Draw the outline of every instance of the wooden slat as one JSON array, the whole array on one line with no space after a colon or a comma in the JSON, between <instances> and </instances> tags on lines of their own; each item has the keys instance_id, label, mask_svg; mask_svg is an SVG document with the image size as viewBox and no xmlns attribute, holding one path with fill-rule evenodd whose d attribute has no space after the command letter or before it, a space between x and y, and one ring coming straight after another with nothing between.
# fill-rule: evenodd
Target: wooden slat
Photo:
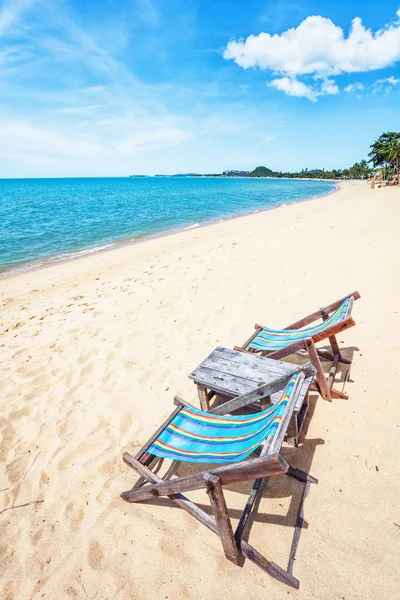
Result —
<instances>
[{"instance_id":1,"label":"wooden slat","mask_svg":"<svg viewBox=\"0 0 400 600\"><path fill-rule=\"evenodd\" d=\"M311 336L314 342L316 343L320 341L324 340L355 325L355 321L351 317L343 320L336 324L329 327L323 331L317 334Z\"/></svg>"},{"instance_id":2,"label":"wooden slat","mask_svg":"<svg viewBox=\"0 0 400 600\"><path fill-rule=\"evenodd\" d=\"M209 357L197 368L191 373L190 378L201 383L197 374L198 370L206 369L217 374L222 374L227 377L233 377L246 380L251 384L256 384L264 382L274 377L282 375L290 371L290 365L276 361L276 365L266 358L255 355L251 355L243 353L236 353L243 358L242 362L237 360L232 360L228 357ZM255 359L252 365L244 364L248 358ZM283 364L284 368L279 367Z\"/></svg>"},{"instance_id":3,"label":"wooden slat","mask_svg":"<svg viewBox=\"0 0 400 600\"><path fill-rule=\"evenodd\" d=\"M255 480L253 485L248 498L241 517L238 524L234 535L237 543L239 543L245 530L247 523L253 509L255 503L263 488L262 484L264 480L263 478L259 478Z\"/></svg>"},{"instance_id":4,"label":"wooden slat","mask_svg":"<svg viewBox=\"0 0 400 600\"><path fill-rule=\"evenodd\" d=\"M227 348L217 346L211 355L214 355L230 361L239 363L241 365L246 365L250 367L257 364L259 369L280 373L284 373L288 367L287 363L279 361L275 361L272 365L268 358L262 357L258 355L253 355L250 353L243 353Z\"/></svg>"},{"instance_id":5,"label":"wooden slat","mask_svg":"<svg viewBox=\"0 0 400 600\"><path fill-rule=\"evenodd\" d=\"M307 481L304 487L302 496L296 521L295 530L291 547L287 571L292 574L296 554L299 542L301 532L304 522L304 504L305 500L308 495L311 483Z\"/></svg>"},{"instance_id":6,"label":"wooden slat","mask_svg":"<svg viewBox=\"0 0 400 600\"><path fill-rule=\"evenodd\" d=\"M304 483L308 482L313 483L318 483L318 479L315 478L308 473L296 467L289 465L288 464L287 475L292 477Z\"/></svg>"},{"instance_id":7,"label":"wooden slat","mask_svg":"<svg viewBox=\"0 0 400 600\"><path fill-rule=\"evenodd\" d=\"M262 482L265 481L263 477L256 479L250 492L249 496L238 524L235 533L235 539L238 544L245 530L246 525L257 498L261 493L264 487L266 486L262 486ZM265 456L268 452L268 448L265 444L260 451L259 457Z\"/></svg>"},{"instance_id":8,"label":"wooden slat","mask_svg":"<svg viewBox=\"0 0 400 600\"><path fill-rule=\"evenodd\" d=\"M174 404L177 406L183 407L187 407L197 410L199 408L189 403L177 396L175 396L174 399Z\"/></svg>"},{"instance_id":9,"label":"wooden slat","mask_svg":"<svg viewBox=\"0 0 400 600\"><path fill-rule=\"evenodd\" d=\"M218 372L201 365L196 370L196 374L195 378L191 377L197 385L201 385L218 393L223 395L238 396L246 393L254 388L254 384L248 380Z\"/></svg>"},{"instance_id":10,"label":"wooden slat","mask_svg":"<svg viewBox=\"0 0 400 600\"><path fill-rule=\"evenodd\" d=\"M143 460L143 456L140 460L140 462L150 470L154 468L158 465L164 461L164 459L153 455L150 455L146 453L148 457L149 456L150 456L152 460L148 459L145 463ZM132 489L137 489L143 486L147 481L147 479L141 476L140 476L136 482Z\"/></svg>"},{"instance_id":11,"label":"wooden slat","mask_svg":"<svg viewBox=\"0 0 400 600\"><path fill-rule=\"evenodd\" d=\"M168 496L179 506L198 520L214 533L218 535L218 528L214 519L204 511L184 496L181 494L174 494ZM164 481L159 476L153 473L148 469L139 463L140 467L140 471L138 471L146 480L152 483L161 483ZM124 462L137 471L137 461L126 452L124 455ZM124 496L130 492L125 492L121 494L121 498L126 499ZM127 460L128 456L133 460Z\"/></svg>"},{"instance_id":12,"label":"wooden slat","mask_svg":"<svg viewBox=\"0 0 400 600\"><path fill-rule=\"evenodd\" d=\"M286 409L281 419L277 429L274 435L269 437L265 442L264 447L267 449L268 453L274 453L279 452L283 442L284 437L295 407L297 401L297 397L301 390L303 382L305 378L304 373L300 373L295 384L295 389L286 407Z\"/></svg>"},{"instance_id":13,"label":"wooden slat","mask_svg":"<svg viewBox=\"0 0 400 600\"><path fill-rule=\"evenodd\" d=\"M333 354L335 355L337 354L340 358L340 349L335 335L331 335L333 336L329 336L329 342L331 346Z\"/></svg>"},{"instance_id":14,"label":"wooden slat","mask_svg":"<svg viewBox=\"0 0 400 600\"><path fill-rule=\"evenodd\" d=\"M189 376L198 384L223 395L239 396L250 392L260 383L267 383L281 377L286 374L292 374L299 370L299 366L259 356L254 354L239 352L224 348L218 347Z\"/></svg>"},{"instance_id":15,"label":"wooden slat","mask_svg":"<svg viewBox=\"0 0 400 600\"><path fill-rule=\"evenodd\" d=\"M354 296L352 296L349 303L345 317L346 318L352 317L351 316L353 307L355 299Z\"/></svg>"},{"instance_id":16,"label":"wooden slat","mask_svg":"<svg viewBox=\"0 0 400 600\"><path fill-rule=\"evenodd\" d=\"M236 543L233 533L232 525L229 517L226 503L219 477L210 473L205 473L204 478L207 492L209 496L211 505L226 558L235 564L239 564L241 554Z\"/></svg>"},{"instance_id":17,"label":"wooden slat","mask_svg":"<svg viewBox=\"0 0 400 600\"><path fill-rule=\"evenodd\" d=\"M302 407L305 398L308 392L313 381L313 376L306 378L303 383L301 390L298 395L296 404L294 410L295 413L299 413ZM273 405L280 400L283 391L278 391L271 396L271 401Z\"/></svg>"},{"instance_id":18,"label":"wooden slat","mask_svg":"<svg viewBox=\"0 0 400 600\"><path fill-rule=\"evenodd\" d=\"M322 317L323 314L330 314L340 306L347 298L352 297L356 300L360 298L360 294L356 291L338 300L327 306L322 308L307 316L283 328L286 329L297 329L305 326L313 322Z\"/></svg>"},{"instance_id":19,"label":"wooden slat","mask_svg":"<svg viewBox=\"0 0 400 600\"><path fill-rule=\"evenodd\" d=\"M255 330L253 334L249 337L241 347L236 347L233 349L238 350L246 350L246 349L250 343L251 343L261 330L261 328L256 325L255 326Z\"/></svg>"},{"instance_id":20,"label":"wooden slat","mask_svg":"<svg viewBox=\"0 0 400 600\"><path fill-rule=\"evenodd\" d=\"M247 481L260 477L278 475L286 472L289 467L285 460L278 454L276 454L228 465L207 471L220 477L221 485ZM196 474L169 481L146 486L138 490L131 490L123 493L121 497L129 502L134 502L141 501L160 496L167 496L174 494L201 489L205 486L203 477L207 470ZM148 471L141 463L125 452L123 456L124 461L137 471L140 474L144 476Z\"/></svg>"},{"instance_id":21,"label":"wooden slat","mask_svg":"<svg viewBox=\"0 0 400 600\"><path fill-rule=\"evenodd\" d=\"M234 398L210 410L211 413L219 415L227 414L244 407L256 401L259 401L279 390L282 390L287 384L291 377L291 374L287 374L276 379L271 383L265 384L247 393Z\"/></svg>"},{"instance_id":22,"label":"wooden slat","mask_svg":"<svg viewBox=\"0 0 400 600\"><path fill-rule=\"evenodd\" d=\"M226 388L233 395L244 393L256 385L261 382L265 382L277 376L290 372L291 366L286 363L279 361L272 361L256 354L240 352L222 347L218 347L188 376L198 384L213 390L223 393Z\"/></svg>"},{"instance_id":23,"label":"wooden slat","mask_svg":"<svg viewBox=\"0 0 400 600\"><path fill-rule=\"evenodd\" d=\"M208 396L207 388L203 386L199 385L197 385L198 394L201 408L202 410L207 412L210 408L210 404Z\"/></svg>"},{"instance_id":24,"label":"wooden slat","mask_svg":"<svg viewBox=\"0 0 400 600\"><path fill-rule=\"evenodd\" d=\"M299 581L292 575L273 562L268 560L256 550L247 542L245 540L241 540L240 544L242 552L246 557L263 570L276 579L296 589L299 589Z\"/></svg>"},{"instance_id":25,"label":"wooden slat","mask_svg":"<svg viewBox=\"0 0 400 600\"><path fill-rule=\"evenodd\" d=\"M335 354L335 356L331 366L327 380L327 386L330 391L332 389L336 373L337 367L339 360L339 354Z\"/></svg>"},{"instance_id":26,"label":"wooden slat","mask_svg":"<svg viewBox=\"0 0 400 600\"><path fill-rule=\"evenodd\" d=\"M317 349L317 352L319 356L325 360L332 361L333 361L334 357L334 354L328 351Z\"/></svg>"}]
</instances>

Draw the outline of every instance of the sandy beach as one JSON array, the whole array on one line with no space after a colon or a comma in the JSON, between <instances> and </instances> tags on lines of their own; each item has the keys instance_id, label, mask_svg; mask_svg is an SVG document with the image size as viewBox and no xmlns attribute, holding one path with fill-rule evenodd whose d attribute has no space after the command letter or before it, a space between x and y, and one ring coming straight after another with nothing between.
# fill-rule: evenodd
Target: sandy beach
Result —
<instances>
[{"instance_id":1,"label":"sandy beach","mask_svg":"<svg viewBox=\"0 0 400 600\"><path fill-rule=\"evenodd\" d=\"M400 535L400 479L398 455L400 427L399 377L400 289L399 187L370 190L365 183L346 182L334 195L171 235L0 280L0 395L1 399L0 496L0 597L5 600L48 599L251 599L386 600L397 598L400 581L398 554ZM318 478L305 503L305 521L293 572L302 583L298 592L276 581L247 561L241 569L226 561L218 538L169 501L128 505L118 495L133 486L135 475L122 461L122 451L136 452L170 412L175 393L198 406L197 392L187 375L218 345L232 347L248 338L256 321L279 328L355 290L361 293L353 312L357 325L338 338L354 360L349 381L344 385L350 400L325 401L312 392L310 416L299 449L284 447L283 453L292 463ZM268 485L249 539L269 559L286 568L301 484L281 476ZM250 485L231 486L226 499L234 517L244 505ZM205 505L208 499L200 492L191 496ZM343 388L340 372L335 386Z\"/></svg>"}]
</instances>

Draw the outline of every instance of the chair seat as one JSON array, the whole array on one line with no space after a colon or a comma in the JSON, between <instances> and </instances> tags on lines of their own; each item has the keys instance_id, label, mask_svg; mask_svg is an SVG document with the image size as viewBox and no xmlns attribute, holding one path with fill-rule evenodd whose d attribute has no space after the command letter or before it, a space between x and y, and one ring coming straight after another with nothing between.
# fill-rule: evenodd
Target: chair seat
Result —
<instances>
[{"instance_id":1,"label":"chair seat","mask_svg":"<svg viewBox=\"0 0 400 600\"><path fill-rule=\"evenodd\" d=\"M328 319L314 326L307 326L302 328L291 330L279 330L264 328L256 335L248 345L246 349L250 349L258 351L273 351L285 348L293 343L307 338L311 338L316 335L324 331L331 326L337 324L345 319L347 314L351 298L350 297L345 299L343 303L330 315Z\"/></svg>"},{"instance_id":2,"label":"chair seat","mask_svg":"<svg viewBox=\"0 0 400 600\"><path fill-rule=\"evenodd\" d=\"M299 373L292 376L279 401L263 411L250 416L246 415L232 416L233 415L221 416L215 415L190 407L184 407L162 432L149 448L148 452L162 458L187 462L218 463L229 463L241 461L247 457L265 440L269 437L275 435L289 400L295 392Z\"/></svg>"}]
</instances>

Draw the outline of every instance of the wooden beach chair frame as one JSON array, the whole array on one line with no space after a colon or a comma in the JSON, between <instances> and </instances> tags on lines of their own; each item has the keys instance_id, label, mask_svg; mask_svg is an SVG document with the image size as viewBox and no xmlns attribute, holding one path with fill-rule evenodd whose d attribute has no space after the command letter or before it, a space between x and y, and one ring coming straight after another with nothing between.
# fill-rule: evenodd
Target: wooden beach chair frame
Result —
<instances>
[{"instance_id":1,"label":"wooden beach chair frame","mask_svg":"<svg viewBox=\"0 0 400 600\"><path fill-rule=\"evenodd\" d=\"M318 481L305 472L288 464L279 452L299 394L305 379L315 372L311 365L306 365L299 374L295 391L287 405L275 434L266 439L262 446L258 448L258 457L213 468L191 475L168 480L172 471L169 469L165 479L160 478L154 471L164 459L150 453L149 448L179 412L186 406L191 406L179 398L175 398L176 409L134 457L127 452L123 454L123 461L138 473L140 477L132 489L121 494L121 498L130 503L156 499L161 496L167 496L183 509L220 537L226 558L237 565L242 566L246 557L274 578L294 588L299 589L299 582L292 574L295 557L303 521L303 506L311 484ZM298 512L288 565L286 570L266 558L249 544L243 537L256 501L260 497L264 477L286 474L305 484ZM223 485L255 480L237 527L234 533L223 490ZM209 497L214 517L212 517L182 494L203 488ZM267 386L262 387L243 396L243 405L247 405L269 394Z\"/></svg>"},{"instance_id":2,"label":"wooden beach chair frame","mask_svg":"<svg viewBox=\"0 0 400 600\"><path fill-rule=\"evenodd\" d=\"M281 359L302 350L307 352L312 363L316 369L315 386L323 398L330 401L334 398L348 399L348 395L334 388L333 385L337 369L339 363L350 364L352 361L343 357L340 350L336 335L356 324L352 316L352 310L354 301L360 298L360 292L356 291L344 297L287 326L283 330L297 330L313 323L319 319L326 320L346 299L351 298L345 316L341 321L310 337L295 342L275 351L261 351L262 354L272 359ZM247 352L258 352L253 349L248 349L249 345L265 327L256 323L254 332L250 337L241 347L235 346L235 350ZM328 338L332 352L325 351L317 348L316 343ZM321 363L320 358L331 361L331 367L326 379Z\"/></svg>"}]
</instances>

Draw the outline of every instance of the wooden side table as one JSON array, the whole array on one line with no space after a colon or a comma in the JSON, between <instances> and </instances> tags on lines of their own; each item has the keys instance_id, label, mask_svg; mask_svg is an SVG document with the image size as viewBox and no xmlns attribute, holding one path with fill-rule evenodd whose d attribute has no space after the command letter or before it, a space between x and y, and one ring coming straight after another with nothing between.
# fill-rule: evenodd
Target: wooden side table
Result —
<instances>
[{"instance_id":1,"label":"wooden side table","mask_svg":"<svg viewBox=\"0 0 400 600\"><path fill-rule=\"evenodd\" d=\"M264 397L259 403L261 411L272 402L276 402L281 397L281 393L292 375L300 370L301 366L267 358L255 354L241 352L221 347L217 347L189 376L197 386L200 403L202 410L218 414L225 414L230 411L229 404L224 408L225 404L210 408L210 401L215 394L225 396L229 399L256 391L260 385L267 386L264 390ZM292 445L298 445L298 439L308 411L308 391L313 379L312 375L305 380L290 423L287 434L287 441Z\"/></svg>"}]
</instances>

